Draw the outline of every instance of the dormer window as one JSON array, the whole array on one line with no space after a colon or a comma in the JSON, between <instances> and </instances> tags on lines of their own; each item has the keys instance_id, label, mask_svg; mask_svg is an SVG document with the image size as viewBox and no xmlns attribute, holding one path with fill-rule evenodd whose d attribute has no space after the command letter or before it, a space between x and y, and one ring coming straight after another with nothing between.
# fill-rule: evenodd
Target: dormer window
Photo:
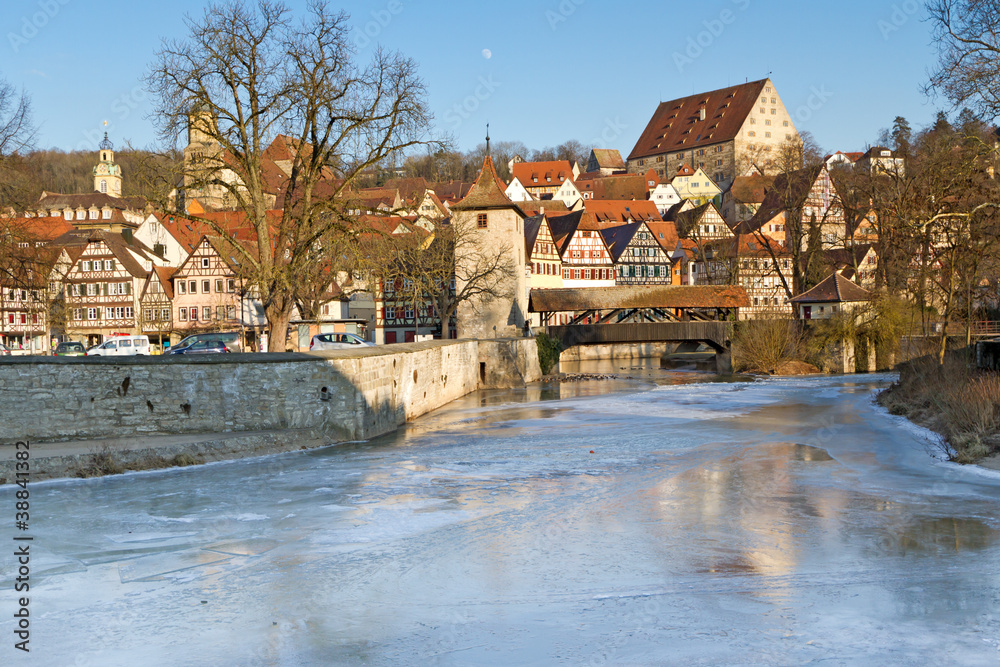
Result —
<instances>
[{"instance_id":1,"label":"dormer window","mask_svg":"<svg viewBox=\"0 0 1000 667\"><path fill-rule=\"evenodd\" d=\"M78 210L76 216L77 220L82 220L86 219L86 212L82 210Z\"/></svg>"},{"instance_id":2,"label":"dormer window","mask_svg":"<svg viewBox=\"0 0 1000 667\"><path fill-rule=\"evenodd\" d=\"M89 211L89 218L93 220L98 218L98 211L95 209L93 209Z\"/></svg>"},{"instance_id":3,"label":"dormer window","mask_svg":"<svg viewBox=\"0 0 1000 667\"><path fill-rule=\"evenodd\" d=\"M103 219L109 219L111 218L111 214L112 212L110 208L104 208L102 214Z\"/></svg>"}]
</instances>

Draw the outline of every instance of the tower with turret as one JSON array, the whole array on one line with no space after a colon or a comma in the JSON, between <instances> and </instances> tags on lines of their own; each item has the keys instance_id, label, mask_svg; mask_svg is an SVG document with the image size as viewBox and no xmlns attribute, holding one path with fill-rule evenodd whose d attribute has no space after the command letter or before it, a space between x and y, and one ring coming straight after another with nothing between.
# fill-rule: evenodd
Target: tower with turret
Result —
<instances>
[{"instance_id":1,"label":"tower with turret","mask_svg":"<svg viewBox=\"0 0 1000 667\"><path fill-rule=\"evenodd\" d=\"M122 189L122 176L120 166L115 163L113 145L105 131L104 138L99 146L99 162L93 169L94 181L94 190L115 197L121 197Z\"/></svg>"}]
</instances>

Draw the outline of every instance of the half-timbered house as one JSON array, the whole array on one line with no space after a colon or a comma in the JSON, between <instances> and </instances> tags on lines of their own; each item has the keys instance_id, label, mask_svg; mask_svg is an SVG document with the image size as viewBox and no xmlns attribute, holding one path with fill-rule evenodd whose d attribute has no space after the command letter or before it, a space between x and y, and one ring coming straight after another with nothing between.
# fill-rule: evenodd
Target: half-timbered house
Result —
<instances>
[{"instance_id":1,"label":"half-timbered house","mask_svg":"<svg viewBox=\"0 0 1000 667\"><path fill-rule=\"evenodd\" d=\"M237 330L241 332L244 349L254 349L265 324L264 308L254 292L245 285L238 251L231 246L232 241L215 236L203 235L187 258L172 275L173 287L172 311L174 343L193 333Z\"/></svg>"},{"instance_id":2,"label":"half-timbered house","mask_svg":"<svg viewBox=\"0 0 1000 667\"><path fill-rule=\"evenodd\" d=\"M668 285L672 283L671 258L670 254L659 241L646 223L641 222L613 227L602 230L605 243L616 265L616 285Z\"/></svg>"},{"instance_id":3,"label":"half-timbered house","mask_svg":"<svg viewBox=\"0 0 1000 667\"><path fill-rule=\"evenodd\" d=\"M67 339L81 342L88 346L100 344L105 338L116 335L129 335L141 333L136 316L140 295L149 273L159 259L144 245L134 240L128 241L119 234L104 230L74 230L55 240L54 244L75 249L75 261L63 277L66 315L65 334Z\"/></svg>"}]
</instances>

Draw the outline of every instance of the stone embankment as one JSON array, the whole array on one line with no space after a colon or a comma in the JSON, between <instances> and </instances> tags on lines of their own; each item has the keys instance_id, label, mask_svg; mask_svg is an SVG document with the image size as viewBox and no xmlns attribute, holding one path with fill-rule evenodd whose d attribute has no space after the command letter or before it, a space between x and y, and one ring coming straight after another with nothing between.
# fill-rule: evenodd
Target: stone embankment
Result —
<instances>
[{"instance_id":1,"label":"stone embankment","mask_svg":"<svg viewBox=\"0 0 1000 667\"><path fill-rule=\"evenodd\" d=\"M381 346L367 349L304 354L249 354L167 357L98 358L0 357L0 479L7 483L14 479L14 442L30 441L32 479L72 474L100 451L118 452L125 464L147 462L146 467L231 458L371 438L391 431L406 422L481 388L509 388L539 379L540 373L534 339L442 341Z\"/></svg>"}]
</instances>

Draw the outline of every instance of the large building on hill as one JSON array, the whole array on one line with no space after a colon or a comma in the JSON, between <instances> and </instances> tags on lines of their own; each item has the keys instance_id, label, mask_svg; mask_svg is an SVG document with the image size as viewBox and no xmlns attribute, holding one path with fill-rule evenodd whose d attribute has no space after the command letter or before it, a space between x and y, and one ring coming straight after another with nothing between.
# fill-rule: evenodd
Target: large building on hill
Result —
<instances>
[{"instance_id":1,"label":"large building on hill","mask_svg":"<svg viewBox=\"0 0 1000 667\"><path fill-rule=\"evenodd\" d=\"M696 169L702 169L724 190L752 163L764 168L775 159L778 148L787 141L798 138L798 132L771 79L757 81L660 103L628 158L628 172L645 173L652 168L661 179L676 174L685 163Z\"/></svg>"}]
</instances>

